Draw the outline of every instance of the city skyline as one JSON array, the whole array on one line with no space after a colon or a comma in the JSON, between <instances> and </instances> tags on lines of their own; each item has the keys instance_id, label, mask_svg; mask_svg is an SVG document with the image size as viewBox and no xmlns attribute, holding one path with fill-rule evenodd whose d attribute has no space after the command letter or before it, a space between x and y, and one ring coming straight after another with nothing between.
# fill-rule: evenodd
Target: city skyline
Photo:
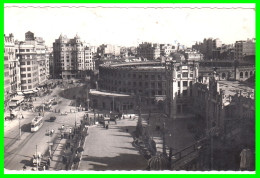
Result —
<instances>
[{"instance_id":1,"label":"city skyline","mask_svg":"<svg viewBox=\"0 0 260 178\"><path fill-rule=\"evenodd\" d=\"M197 41L203 41L204 38L219 38L224 44L231 44L238 40L244 40L255 37L255 17L254 4L247 4L242 6L246 8L231 9L231 6L242 7L234 4L224 5L215 9L205 8L201 9L195 8L194 9L188 8L183 5L179 5L180 8L174 7L171 3L160 8L153 8L143 4L138 7L127 7L126 3L121 8L109 6L103 9L100 5L85 7L80 6L58 8L54 5L51 7L45 7L49 4L42 5L46 8L33 7L30 3L29 7L9 4L5 6L4 15L5 20L4 33L6 34L13 33L16 40L24 40L24 33L31 30L36 36L41 37L46 41L46 45L51 47L53 42L62 34L67 36L68 38L72 38L77 34L88 44L95 46L103 44L112 44L122 46L136 46L142 42L163 43L168 43L172 44L177 43L189 47ZM143 6L147 6L146 10L139 8ZM208 7L215 7L216 5L209 4ZM194 5L189 6L194 7Z\"/></svg>"}]
</instances>

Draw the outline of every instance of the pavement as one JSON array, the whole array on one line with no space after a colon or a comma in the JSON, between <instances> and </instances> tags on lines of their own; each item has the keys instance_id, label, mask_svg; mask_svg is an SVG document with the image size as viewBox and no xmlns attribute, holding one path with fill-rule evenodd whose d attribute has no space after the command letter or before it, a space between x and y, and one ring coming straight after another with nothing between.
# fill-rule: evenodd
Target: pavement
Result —
<instances>
[{"instance_id":1,"label":"pavement","mask_svg":"<svg viewBox=\"0 0 260 178\"><path fill-rule=\"evenodd\" d=\"M131 134L136 129L137 120L129 119L123 119L117 121L117 125L111 122L108 129L103 128L103 126L89 127L89 134L86 139L85 144L84 150L80 164L78 169L82 171L90 171L119 170L145 170L147 166L147 162L143 156L132 146L133 138Z\"/></svg>"}]
</instances>

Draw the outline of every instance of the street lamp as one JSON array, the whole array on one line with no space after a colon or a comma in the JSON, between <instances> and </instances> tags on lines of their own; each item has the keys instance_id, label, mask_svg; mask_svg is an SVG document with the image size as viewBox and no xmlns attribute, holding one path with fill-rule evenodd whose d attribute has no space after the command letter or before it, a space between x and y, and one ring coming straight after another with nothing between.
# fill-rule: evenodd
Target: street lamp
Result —
<instances>
[{"instance_id":1,"label":"street lamp","mask_svg":"<svg viewBox=\"0 0 260 178\"><path fill-rule=\"evenodd\" d=\"M36 171L38 171L38 157L37 148L37 144L36 146Z\"/></svg>"},{"instance_id":2,"label":"street lamp","mask_svg":"<svg viewBox=\"0 0 260 178\"><path fill-rule=\"evenodd\" d=\"M22 117L21 111L18 118L19 122L19 139L21 139L21 125L20 121Z\"/></svg>"}]
</instances>

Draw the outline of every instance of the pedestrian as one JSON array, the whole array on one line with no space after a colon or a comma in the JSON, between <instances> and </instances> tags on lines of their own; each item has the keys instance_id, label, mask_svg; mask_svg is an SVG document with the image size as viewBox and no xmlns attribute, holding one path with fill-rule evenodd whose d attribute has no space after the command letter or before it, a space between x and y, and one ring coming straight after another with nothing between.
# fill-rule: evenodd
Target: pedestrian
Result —
<instances>
[{"instance_id":1,"label":"pedestrian","mask_svg":"<svg viewBox=\"0 0 260 178\"><path fill-rule=\"evenodd\" d=\"M41 115L39 112L39 117Z\"/></svg>"},{"instance_id":2,"label":"pedestrian","mask_svg":"<svg viewBox=\"0 0 260 178\"><path fill-rule=\"evenodd\" d=\"M24 119L24 116L22 114L22 119Z\"/></svg>"},{"instance_id":3,"label":"pedestrian","mask_svg":"<svg viewBox=\"0 0 260 178\"><path fill-rule=\"evenodd\" d=\"M5 121L7 121L7 117L5 117Z\"/></svg>"},{"instance_id":4,"label":"pedestrian","mask_svg":"<svg viewBox=\"0 0 260 178\"><path fill-rule=\"evenodd\" d=\"M130 118L131 120L131 116L130 114Z\"/></svg>"},{"instance_id":5,"label":"pedestrian","mask_svg":"<svg viewBox=\"0 0 260 178\"><path fill-rule=\"evenodd\" d=\"M61 139L63 139L63 132L61 135Z\"/></svg>"},{"instance_id":6,"label":"pedestrian","mask_svg":"<svg viewBox=\"0 0 260 178\"><path fill-rule=\"evenodd\" d=\"M44 164L43 169L44 172L46 168Z\"/></svg>"},{"instance_id":7,"label":"pedestrian","mask_svg":"<svg viewBox=\"0 0 260 178\"><path fill-rule=\"evenodd\" d=\"M26 165L23 166L23 171L26 170Z\"/></svg>"},{"instance_id":8,"label":"pedestrian","mask_svg":"<svg viewBox=\"0 0 260 178\"><path fill-rule=\"evenodd\" d=\"M73 154L73 147L71 147L71 151Z\"/></svg>"}]
</instances>

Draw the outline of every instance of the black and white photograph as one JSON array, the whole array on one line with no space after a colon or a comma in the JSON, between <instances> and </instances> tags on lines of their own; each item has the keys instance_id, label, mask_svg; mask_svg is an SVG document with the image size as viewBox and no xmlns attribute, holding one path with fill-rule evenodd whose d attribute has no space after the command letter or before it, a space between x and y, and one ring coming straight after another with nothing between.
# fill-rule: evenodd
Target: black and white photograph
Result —
<instances>
[{"instance_id":1,"label":"black and white photograph","mask_svg":"<svg viewBox=\"0 0 260 178\"><path fill-rule=\"evenodd\" d=\"M13 4L9 3L4 5L4 173L33 174L49 174L92 173L97 174L138 173L173 174L181 172L190 173L223 173L251 174L255 173L255 4L114 4Z\"/></svg>"}]
</instances>

